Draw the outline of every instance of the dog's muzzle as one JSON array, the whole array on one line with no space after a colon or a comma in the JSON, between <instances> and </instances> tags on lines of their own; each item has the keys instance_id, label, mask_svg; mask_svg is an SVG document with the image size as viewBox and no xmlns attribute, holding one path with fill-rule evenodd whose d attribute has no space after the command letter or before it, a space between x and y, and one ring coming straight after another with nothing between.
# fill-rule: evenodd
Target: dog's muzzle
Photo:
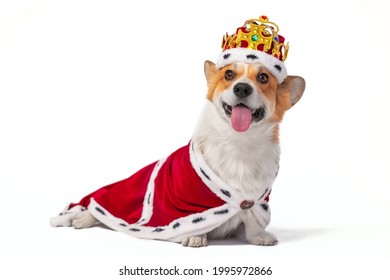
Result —
<instances>
[{"instance_id":1,"label":"dog's muzzle","mask_svg":"<svg viewBox=\"0 0 390 280\"><path fill-rule=\"evenodd\" d=\"M236 105L233 107L240 106L245 107L252 111L252 121L254 122L258 122L262 120L264 118L265 114L265 109L264 107L260 107L256 109L250 109L249 107L242 103L240 103ZM225 112L226 115L230 118L232 114L233 106L229 105L225 102L222 102L223 108Z\"/></svg>"}]
</instances>

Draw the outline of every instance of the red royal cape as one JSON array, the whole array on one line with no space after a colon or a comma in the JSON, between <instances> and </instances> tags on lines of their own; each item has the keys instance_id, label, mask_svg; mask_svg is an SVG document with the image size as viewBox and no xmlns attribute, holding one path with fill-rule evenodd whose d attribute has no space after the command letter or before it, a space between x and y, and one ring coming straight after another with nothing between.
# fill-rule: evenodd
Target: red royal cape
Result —
<instances>
[{"instance_id":1,"label":"red royal cape","mask_svg":"<svg viewBox=\"0 0 390 280\"><path fill-rule=\"evenodd\" d=\"M206 233L218 227L240 211L254 207L253 211L261 224L265 227L269 222L269 215L268 198L271 188L265 189L263 193L254 197L244 197L226 184L211 170L205 162L199 150L191 143L179 149L166 158L145 167L126 179L101 188L85 197L78 203L72 203L57 217L51 219L52 226L70 226L73 218L78 212L88 209L95 218L110 228L141 238L158 239L179 242L185 237Z\"/></svg>"}]
</instances>

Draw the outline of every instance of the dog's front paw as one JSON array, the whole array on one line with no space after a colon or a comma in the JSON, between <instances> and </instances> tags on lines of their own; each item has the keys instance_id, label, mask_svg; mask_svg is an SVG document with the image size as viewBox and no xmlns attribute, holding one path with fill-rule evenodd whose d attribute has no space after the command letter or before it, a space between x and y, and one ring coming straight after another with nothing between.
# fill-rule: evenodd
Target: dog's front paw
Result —
<instances>
[{"instance_id":1,"label":"dog's front paw","mask_svg":"<svg viewBox=\"0 0 390 280\"><path fill-rule=\"evenodd\" d=\"M97 221L88 210L83 212L78 213L73 217L72 226L76 229L88 228L94 226L97 222Z\"/></svg>"},{"instance_id":2,"label":"dog's front paw","mask_svg":"<svg viewBox=\"0 0 390 280\"><path fill-rule=\"evenodd\" d=\"M184 238L181 242L181 245L191 247L203 247L207 246L207 236L208 235L204 234L202 235L201 235L189 237Z\"/></svg>"},{"instance_id":3,"label":"dog's front paw","mask_svg":"<svg viewBox=\"0 0 390 280\"><path fill-rule=\"evenodd\" d=\"M256 245L269 246L276 245L278 242L277 238L272 234L268 232L264 231L265 232L261 232L256 235L249 237L247 237L247 241L251 244Z\"/></svg>"}]
</instances>

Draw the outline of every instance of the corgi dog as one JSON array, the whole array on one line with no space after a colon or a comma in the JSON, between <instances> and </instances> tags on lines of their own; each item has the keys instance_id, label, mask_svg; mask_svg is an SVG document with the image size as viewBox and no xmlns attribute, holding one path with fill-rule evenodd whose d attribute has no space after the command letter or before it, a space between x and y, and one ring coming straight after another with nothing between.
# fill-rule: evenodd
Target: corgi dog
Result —
<instances>
[{"instance_id":1,"label":"corgi dog","mask_svg":"<svg viewBox=\"0 0 390 280\"><path fill-rule=\"evenodd\" d=\"M213 62L205 61L205 73L208 84L207 104L193 136L193 141L198 143L205 159L212 169L231 186L239 192L249 195L253 193L261 193L272 184L279 167L279 124L282 120L285 112L298 102L302 96L305 86L305 80L298 76L288 76L282 84L278 84L274 76L261 64L246 64L239 61L218 70ZM207 236L214 238L223 238L231 234L243 223L245 230L245 237L249 243L257 245L273 245L277 243L276 237L267 231L256 219L250 209L241 212L219 227L207 234L201 236L186 238L181 244L192 246L198 246L207 244Z\"/></svg>"},{"instance_id":2,"label":"corgi dog","mask_svg":"<svg viewBox=\"0 0 390 280\"><path fill-rule=\"evenodd\" d=\"M280 148L279 143L279 125L287 111L301 99L305 88L305 80L298 76L288 76L282 61L266 53L241 48L224 50L216 64L210 61L204 62L204 70L208 87L206 104L195 129L190 143L163 160L154 163L142 169L126 180L104 187L82 199L79 203L70 205L57 217L52 218L51 226L72 226L76 228L88 228L100 222L111 228L137 237L173 241L189 247L202 247L208 245L208 238L217 239L224 238L233 234L243 228L247 242L256 245L273 245L277 243L277 238L265 229L271 219L268 203L271 188L279 169ZM259 22L252 23L257 27L266 24L269 19L261 17ZM280 35L278 42L283 41Z\"/></svg>"}]
</instances>

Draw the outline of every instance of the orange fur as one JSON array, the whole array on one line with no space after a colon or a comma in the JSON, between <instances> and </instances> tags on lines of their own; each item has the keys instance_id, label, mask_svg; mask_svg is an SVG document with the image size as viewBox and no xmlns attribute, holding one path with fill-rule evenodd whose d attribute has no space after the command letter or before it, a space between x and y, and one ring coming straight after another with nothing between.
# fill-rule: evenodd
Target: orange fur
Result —
<instances>
[{"instance_id":1,"label":"orange fur","mask_svg":"<svg viewBox=\"0 0 390 280\"><path fill-rule=\"evenodd\" d=\"M211 101L213 98L214 94L218 94L222 92L231 86L234 82L245 74L245 68L235 63L222 68L218 70L216 69L214 65L212 67L215 69L212 69L209 76L206 75L208 82L208 91L207 98ZM232 80L231 81L227 81L224 77L225 73L229 69L234 71L236 73L236 77Z\"/></svg>"}]
</instances>

